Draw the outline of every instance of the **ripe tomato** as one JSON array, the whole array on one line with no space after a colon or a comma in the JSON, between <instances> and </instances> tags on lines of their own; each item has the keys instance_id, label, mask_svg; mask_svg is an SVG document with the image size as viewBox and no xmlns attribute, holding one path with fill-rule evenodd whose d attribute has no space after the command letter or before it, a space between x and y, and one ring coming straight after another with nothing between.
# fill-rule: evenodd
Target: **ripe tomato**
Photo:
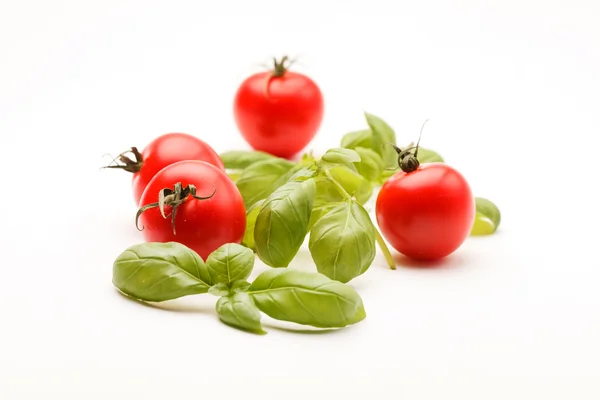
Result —
<instances>
[{"instance_id":1,"label":"ripe tomato","mask_svg":"<svg viewBox=\"0 0 600 400\"><path fill-rule=\"evenodd\" d=\"M165 167L176 162L186 160L195 160L204 161L216 166L224 171L224 166L219 156L210 145L196 137L185 133L168 133L158 137L148 144L141 154L134 146L130 151L135 159L131 159L123 154L119 156L118 160L122 162L122 165L111 165L106 168L119 168L134 173L132 181L134 202L138 205L143 192L150 180L161 170Z\"/></svg>"},{"instance_id":2,"label":"ripe tomato","mask_svg":"<svg viewBox=\"0 0 600 400\"><path fill-rule=\"evenodd\" d=\"M414 172L400 171L388 180L381 188L376 201L376 219L383 235L398 252L415 259L430 260L440 259L454 252L466 239L473 225L475 213L475 202L470 187L464 177L455 169L444 163L432 163L420 165L416 164Z\"/></svg>"},{"instance_id":3,"label":"ripe tomato","mask_svg":"<svg viewBox=\"0 0 600 400\"><path fill-rule=\"evenodd\" d=\"M306 147L316 134L322 122L324 111L324 102L322 94L316 83L308 77L302 74L288 71L285 65L288 57L284 57L281 62L274 61L274 71L254 74L246 79L239 88L235 96L234 105L234 115L237 126L245 140L256 150L263 151L279 157L290 158Z\"/></svg>"},{"instance_id":4,"label":"ripe tomato","mask_svg":"<svg viewBox=\"0 0 600 400\"><path fill-rule=\"evenodd\" d=\"M245 233L246 221L246 214L243 199L234 182L221 169L202 161L187 160L174 163L165 167L154 176L148 184L141 197L138 223L145 240L151 242L163 242L176 241L189 247L195 251L205 260L211 252L226 243L240 243ZM172 202L177 184L184 188L195 187L196 196L209 198L202 200L192 197L190 193L185 194L178 205ZM163 217L158 206L160 192L165 188L171 191L162 192L166 195Z\"/></svg>"}]
</instances>

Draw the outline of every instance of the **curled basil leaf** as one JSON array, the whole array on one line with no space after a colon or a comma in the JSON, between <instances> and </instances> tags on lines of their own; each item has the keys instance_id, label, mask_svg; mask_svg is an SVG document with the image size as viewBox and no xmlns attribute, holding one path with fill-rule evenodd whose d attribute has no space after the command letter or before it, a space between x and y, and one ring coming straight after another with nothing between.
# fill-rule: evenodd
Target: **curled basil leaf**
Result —
<instances>
[{"instance_id":1,"label":"curled basil leaf","mask_svg":"<svg viewBox=\"0 0 600 400\"><path fill-rule=\"evenodd\" d=\"M336 163L340 164L360 162L361 158L357 152L351 149L341 148L335 148L329 150L323 155L321 159L326 162L331 163Z\"/></svg>"},{"instance_id":2,"label":"curled basil leaf","mask_svg":"<svg viewBox=\"0 0 600 400\"><path fill-rule=\"evenodd\" d=\"M211 253L207 259L206 263L208 270L213 282L217 283L230 284L234 281L246 279L250 274L254 265L254 254L252 250L244 246L234 243L229 243L223 245Z\"/></svg>"},{"instance_id":3,"label":"curled basil leaf","mask_svg":"<svg viewBox=\"0 0 600 400\"><path fill-rule=\"evenodd\" d=\"M287 267L297 253L306 236L315 197L316 187L313 178L302 182L289 182L278 189L265 200L257 217L255 226L254 237L257 254L264 263L272 267Z\"/></svg>"},{"instance_id":4,"label":"curled basil leaf","mask_svg":"<svg viewBox=\"0 0 600 400\"><path fill-rule=\"evenodd\" d=\"M396 136L394 130L382 119L372 114L365 113L365 116L372 133L372 143L371 148L379 154L380 154L383 160L385 167L392 167L397 166L397 153L391 145L396 143Z\"/></svg>"},{"instance_id":5,"label":"curled basil leaf","mask_svg":"<svg viewBox=\"0 0 600 400\"><path fill-rule=\"evenodd\" d=\"M334 281L319 273L313 273L292 269L274 269L261 273L248 289L258 308L272 318L322 328L331 328L342 327L359 322L365 318L366 314L362 300L357 292L351 287L338 281Z\"/></svg>"},{"instance_id":6,"label":"curled basil leaf","mask_svg":"<svg viewBox=\"0 0 600 400\"><path fill-rule=\"evenodd\" d=\"M370 148L372 147L372 133L370 129L365 129L367 130L362 130L348 133L343 136L341 142L341 147L352 149L356 149L357 147Z\"/></svg>"},{"instance_id":7,"label":"curled basil leaf","mask_svg":"<svg viewBox=\"0 0 600 400\"><path fill-rule=\"evenodd\" d=\"M261 318L260 312L250 296L244 292L239 292L232 295L220 298L216 305L216 310L221 321L229 325L236 327L240 329L262 334L266 333L262 328L260 320Z\"/></svg>"},{"instance_id":8,"label":"curled basil leaf","mask_svg":"<svg viewBox=\"0 0 600 400\"><path fill-rule=\"evenodd\" d=\"M283 159L276 158L258 162L247 167L236 182L236 184L242 195L246 207L249 208L258 201L265 198L290 177L286 175L295 167L293 163Z\"/></svg>"},{"instance_id":9,"label":"curled basil leaf","mask_svg":"<svg viewBox=\"0 0 600 400\"><path fill-rule=\"evenodd\" d=\"M219 155L226 169L238 170L242 170L248 167L253 164L257 163L261 161L270 160L276 158L272 155L264 152L258 151L228 151Z\"/></svg>"},{"instance_id":10,"label":"curled basil leaf","mask_svg":"<svg viewBox=\"0 0 600 400\"><path fill-rule=\"evenodd\" d=\"M481 197L475 197L476 209L476 214L473 227L470 234L474 236L483 235L487 235L495 233L501 221L501 213L497 206L489 200Z\"/></svg>"},{"instance_id":11,"label":"curled basil leaf","mask_svg":"<svg viewBox=\"0 0 600 400\"><path fill-rule=\"evenodd\" d=\"M334 208L317 222L313 227L310 234L309 245L310 252L319 272L332 279L345 283L364 273L369 268L373 261L376 253L375 241L376 237L374 227L368 214L362 206L350 200Z\"/></svg>"},{"instance_id":12,"label":"curled basil leaf","mask_svg":"<svg viewBox=\"0 0 600 400\"><path fill-rule=\"evenodd\" d=\"M264 199L259 201L253 205L247 210L246 221L246 228L244 236L242 242L243 245L255 251L254 231L257 218L263 203L264 203Z\"/></svg>"},{"instance_id":13,"label":"curled basil leaf","mask_svg":"<svg viewBox=\"0 0 600 400\"><path fill-rule=\"evenodd\" d=\"M113 265L113 283L119 290L125 294L143 301L159 302L174 299L188 295L206 293L213 283L212 279L205 264L199 255L184 245L175 242L163 243L150 242L131 246L118 256Z\"/></svg>"}]
</instances>

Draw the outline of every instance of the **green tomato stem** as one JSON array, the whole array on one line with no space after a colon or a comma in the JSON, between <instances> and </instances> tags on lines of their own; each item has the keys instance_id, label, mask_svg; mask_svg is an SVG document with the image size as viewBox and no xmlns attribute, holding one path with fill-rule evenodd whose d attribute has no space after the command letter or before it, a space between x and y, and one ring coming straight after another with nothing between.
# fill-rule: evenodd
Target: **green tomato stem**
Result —
<instances>
[{"instance_id":1,"label":"green tomato stem","mask_svg":"<svg viewBox=\"0 0 600 400\"><path fill-rule=\"evenodd\" d=\"M378 229L374 226L374 228L376 236L376 240L379 246L382 251L390 269L394 270L396 269L396 265L394 261L391 253L383 238L380 233Z\"/></svg>"}]
</instances>

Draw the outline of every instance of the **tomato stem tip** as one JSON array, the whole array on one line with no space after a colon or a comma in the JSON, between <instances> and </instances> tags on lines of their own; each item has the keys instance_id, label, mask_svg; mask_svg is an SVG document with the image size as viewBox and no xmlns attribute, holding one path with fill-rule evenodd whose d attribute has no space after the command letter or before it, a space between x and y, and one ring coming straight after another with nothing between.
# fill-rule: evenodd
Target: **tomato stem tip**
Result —
<instances>
[{"instance_id":1,"label":"tomato stem tip","mask_svg":"<svg viewBox=\"0 0 600 400\"><path fill-rule=\"evenodd\" d=\"M111 161L112 162L102 168L115 169L120 169L124 170L128 172L135 173L139 172L143 166L144 162L143 157L136 147L131 147L130 149L120 154ZM127 156L128 152L133 155L134 159Z\"/></svg>"}]
</instances>

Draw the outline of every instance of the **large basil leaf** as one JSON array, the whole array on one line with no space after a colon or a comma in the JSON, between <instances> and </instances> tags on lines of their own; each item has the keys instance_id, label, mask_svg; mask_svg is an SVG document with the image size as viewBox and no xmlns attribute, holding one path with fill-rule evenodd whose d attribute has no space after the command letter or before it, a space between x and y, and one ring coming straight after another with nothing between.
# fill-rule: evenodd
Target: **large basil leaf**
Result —
<instances>
[{"instance_id":1,"label":"large basil leaf","mask_svg":"<svg viewBox=\"0 0 600 400\"><path fill-rule=\"evenodd\" d=\"M241 170L246 168L253 164L257 163L261 161L270 160L276 157L272 155L264 152L258 151L228 151L219 155L226 169Z\"/></svg>"},{"instance_id":2,"label":"large basil leaf","mask_svg":"<svg viewBox=\"0 0 600 400\"><path fill-rule=\"evenodd\" d=\"M279 188L266 199L256 219L254 236L257 254L263 262L272 267L287 267L298 251L304 240L306 235L315 197L316 186L313 178L301 182L291 181Z\"/></svg>"},{"instance_id":3,"label":"large basil leaf","mask_svg":"<svg viewBox=\"0 0 600 400\"><path fill-rule=\"evenodd\" d=\"M357 152L351 149L341 148L336 148L328 150L321 158L324 162L342 164L360 162L361 158Z\"/></svg>"},{"instance_id":4,"label":"large basil leaf","mask_svg":"<svg viewBox=\"0 0 600 400\"><path fill-rule=\"evenodd\" d=\"M257 218L263 203L264 203L264 199L259 201L253 205L247 210L246 221L246 228L244 236L242 240L242 244L250 249L255 250L254 231Z\"/></svg>"},{"instance_id":5,"label":"large basil leaf","mask_svg":"<svg viewBox=\"0 0 600 400\"><path fill-rule=\"evenodd\" d=\"M372 114L365 113L366 120L372 132L372 143L371 148L381 155L385 166L388 167L397 165L397 154L393 147L389 144L396 144L396 136L394 130L384 121L380 118Z\"/></svg>"},{"instance_id":6,"label":"large basil leaf","mask_svg":"<svg viewBox=\"0 0 600 400\"><path fill-rule=\"evenodd\" d=\"M473 236L494 234L501 222L501 213L497 206L489 200L481 197L475 197L476 209L476 214L473 226L471 232Z\"/></svg>"},{"instance_id":7,"label":"large basil leaf","mask_svg":"<svg viewBox=\"0 0 600 400\"><path fill-rule=\"evenodd\" d=\"M342 327L362 321L366 316L363 302L358 293L351 286L330 279L320 273L313 273L292 269L274 269L261 273L251 285L248 292L254 300L258 308L272 318L323 328Z\"/></svg>"},{"instance_id":8,"label":"large basil leaf","mask_svg":"<svg viewBox=\"0 0 600 400\"><path fill-rule=\"evenodd\" d=\"M370 148L358 147L354 149L359 155L362 161L354 163L358 173L368 180L372 182L377 182L382 174L384 167L383 160L379 154Z\"/></svg>"},{"instance_id":9,"label":"large basil leaf","mask_svg":"<svg viewBox=\"0 0 600 400\"><path fill-rule=\"evenodd\" d=\"M310 234L309 245L310 252L319 272L332 279L345 283L364 273L369 268L373 261L376 253L375 241L376 237L374 227L368 214L362 206L353 201L349 201L339 205L333 209L318 221L313 227Z\"/></svg>"},{"instance_id":10,"label":"large basil leaf","mask_svg":"<svg viewBox=\"0 0 600 400\"><path fill-rule=\"evenodd\" d=\"M286 182L289 177L287 174L294 167L294 163L288 161L283 159L276 158L274 159L261 161L251 165L245 169L241 176L236 182L236 184L242 195L246 208L250 207L259 200L263 199L273 192L275 188L281 186L281 181Z\"/></svg>"},{"instance_id":11,"label":"large basil leaf","mask_svg":"<svg viewBox=\"0 0 600 400\"><path fill-rule=\"evenodd\" d=\"M424 148L419 146L417 157L420 163L445 162L444 161L444 160L439 154L432 150Z\"/></svg>"},{"instance_id":12,"label":"large basil leaf","mask_svg":"<svg viewBox=\"0 0 600 400\"><path fill-rule=\"evenodd\" d=\"M211 253L208 257L206 263L208 270L213 282L218 283L230 284L234 281L246 279L250 274L254 265L254 254L251 249L235 243L228 243L223 245Z\"/></svg>"},{"instance_id":13,"label":"large basil leaf","mask_svg":"<svg viewBox=\"0 0 600 400\"><path fill-rule=\"evenodd\" d=\"M245 330L262 334L266 333L262 328L260 320L262 315L250 296L244 292L239 292L229 296L222 297L217 301L216 310L219 316L220 320L229 325Z\"/></svg>"},{"instance_id":14,"label":"large basil leaf","mask_svg":"<svg viewBox=\"0 0 600 400\"><path fill-rule=\"evenodd\" d=\"M175 242L163 243L150 242L131 246L118 256L113 265L113 283L122 293L144 301L160 302L188 295L206 293L213 282L204 261L193 251L184 245Z\"/></svg>"},{"instance_id":15,"label":"large basil leaf","mask_svg":"<svg viewBox=\"0 0 600 400\"><path fill-rule=\"evenodd\" d=\"M341 147L352 149L356 149L357 147L372 148L372 133L370 129L365 129L367 130L362 130L348 133L343 136L341 142Z\"/></svg>"}]
</instances>

